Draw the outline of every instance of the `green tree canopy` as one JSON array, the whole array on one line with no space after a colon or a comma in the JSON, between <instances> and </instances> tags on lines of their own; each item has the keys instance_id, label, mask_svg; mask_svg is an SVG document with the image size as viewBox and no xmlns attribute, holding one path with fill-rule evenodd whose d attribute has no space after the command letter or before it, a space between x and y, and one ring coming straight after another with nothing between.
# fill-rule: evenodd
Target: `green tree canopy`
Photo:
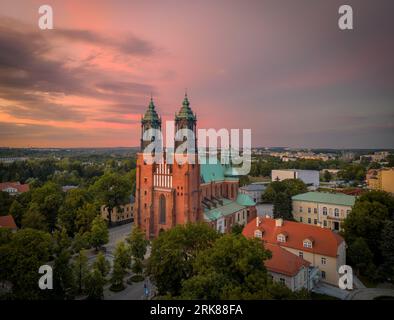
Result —
<instances>
[{"instance_id":1,"label":"green tree canopy","mask_svg":"<svg viewBox=\"0 0 394 320\"><path fill-rule=\"evenodd\" d=\"M151 254L148 263L147 271L157 288L160 295L170 294L175 297L180 294L182 281L189 278L192 274L194 261L196 256L200 250L210 247L219 236L217 232L204 223L192 223L194 224L178 225L167 231L162 232L157 239L153 240Z\"/></svg>"},{"instance_id":2,"label":"green tree canopy","mask_svg":"<svg viewBox=\"0 0 394 320\"><path fill-rule=\"evenodd\" d=\"M98 216L93 220L90 235L90 244L98 250L98 249L109 241L109 237L108 228L106 222L99 216Z\"/></svg>"}]
</instances>

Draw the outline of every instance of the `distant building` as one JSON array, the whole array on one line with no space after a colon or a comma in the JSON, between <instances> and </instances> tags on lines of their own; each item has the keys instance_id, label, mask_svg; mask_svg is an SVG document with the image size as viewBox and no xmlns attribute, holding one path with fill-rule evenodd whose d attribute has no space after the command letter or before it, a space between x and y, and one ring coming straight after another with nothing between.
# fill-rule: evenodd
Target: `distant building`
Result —
<instances>
[{"instance_id":1,"label":"distant building","mask_svg":"<svg viewBox=\"0 0 394 320\"><path fill-rule=\"evenodd\" d=\"M25 157L4 157L0 158L0 163L3 163L8 164L13 163L19 161L25 161L28 159Z\"/></svg>"},{"instance_id":2,"label":"distant building","mask_svg":"<svg viewBox=\"0 0 394 320\"><path fill-rule=\"evenodd\" d=\"M341 265L345 265L346 261L346 244L343 238L336 233L328 229L296 222L279 219L263 218L258 217L246 225L243 231L243 235L250 238L254 237L262 240L267 249L277 246L308 262L309 265L300 260L288 257L278 257L272 262L266 262L267 270L276 278L282 278L281 282L285 284L292 289L297 289L308 286L309 290L319 280L338 287L338 281L339 277L338 270ZM284 254L279 250L274 248L273 257ZM308 274L305 274L305 270L302 267L308 268ZM287 273L288 277L284 277ZM280 274L276 277L275 274Z\"/></svg>"},{"instance_id":3,"label":"distant building","mask_svg":"<svg viewBox=\"0 0 394 320\"><path fill-rule=\"evenodd\" d=\"M17 195L21 193L29 191L29 185L27 184L22 184L19 182L3 182L5 183L0 183L0 191L6 192L10 194L11 195Z\"/></svg>"},{"instance_id":4,"label":"distant building","mask_svg":"<svg viewBox=\"0 0 394 320\"><path fill-rule=\"evenodd\" d=\"M372 169L368 170L366 177L367 185L369 189L376 190L386 191L387 192L394 193L394 168L383 168L381 169Z\"/></svg>"},{"instance_id":5,"label":"distant building","mask_svg":"<svg viewBox=\"0 0 394 320\"><path fill-rule=\"evenodd\" d=\"M368 155L364 155L360 156L360 160L364 160L363 159L373 162L380 162L385 160L390 154L388 151L379 151L381 152L376 152L373 154Z\"/></svg>"},{"instance_id":6,"label":"distant building","mask_svg":"<svg viewBox=\"0 0 394 320\"><path fill-rule=\"evenodd\" d=\"M302 180L305 184L309 186L318 187L319 185L319 171L314 170L310 170L288 169L279 169L277 170L272 170L271 173L271 177L272 181L282 181L286 179L298 179Z\"/></svg>"},{"instance_id":7,"label":"distant building","mask_svg":"<svg viewBox=\"0 0 394 320\"><path fill-rule=\"evenodd\" d=\"M257 203L261 203L261 199L262 195L266 189L267 188L267 184L265 183L251 183L253 184L245 185L239 188L239 193L248 195L248 196L252 198L253 201Z\"/></svg>"},{"instance_id":8,"label":"distant building","mask_svg":"<svg viewBox=\"0 0 394 320\"><path fill-rule=\"evenodd\" d=\"M17 229L16 223L15 222L12 216L13 215L8 215L4 216L0 216L0 228L8 228L12 230L12 231L16 231Z\"/></svg>"},{"instance_id":9,"label":"distant building","mask_svg":"<svg viewBox=\"0 0 394 320\"><path fill-rule=\"evenodd\" d=\"M130 202L126 204L114 208L111 213L111 226L114 226L128 223L133 221L134 214L133 210L134 204L134 197L130 195ZM107 206L103 205L101 207L101 216L104 220L109 221L109 211Z\"/></svg>"},{"instance_id":10,"label":"distant building","mask_svg":"<svg viewBox=\"0 0 394 320\"><path fill-rule=\"evenodd\" d=\"M78 187L79 186L67 185L66 186L62 186L62 191L64 192L68 192L70 190L77 189Z\"/></svg>"},{"instance_id":11,"label":"distant building","mask_svg":"<svg viewBox=\"0 0 394 320\"><path fill-rule=\"evenodd\" d=\"M257 215L261 217L265 217L268 216L272 218L273 217L273 213L274 205L271 203L264 203L256 205Z\"/></svg>"},{"instance_id":12,"label":"distant building","mask_svg":"<svg viewBox=\"0 0 394 320\"><path fill-rule=\"evenodd\" d=\"M348 195L341 193L315 192L308 192L306 193L297 195L292 197L292 211L294 219L302 223L316 225L336 231L342 230L342 224L344 220L350 212L355 202L355 196Z\"/></svg>"}]
</instances>

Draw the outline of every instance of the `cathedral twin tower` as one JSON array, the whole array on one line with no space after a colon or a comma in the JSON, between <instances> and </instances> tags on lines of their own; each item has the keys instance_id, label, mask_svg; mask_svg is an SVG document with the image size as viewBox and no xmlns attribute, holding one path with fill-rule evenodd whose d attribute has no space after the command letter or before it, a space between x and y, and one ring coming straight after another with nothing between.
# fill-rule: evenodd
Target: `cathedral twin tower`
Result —
<instances>
[{"instance_id":1,"label":"cathedral twin tower","mask_svg":"<svg viewBox=\"0 0 394 320\"><path fill-rule=\"evenodd\" d=\"M153 100L151 99L148 109L143 117L141 121L141 149L137 156L136 181L136 200L134 208L134 220L136 225L145 231L147 239L157 237L160 231L168 229L178 224L184 224L188 222L202 221L202 214L200 188L200 167L198 163L196 164L159 163L147 164L144 159L143 150L152 142L142 140L144 132L149 129L157 129L161 130L161 117L157 114ZM187 129L192 130L196 135L196 116L191 109L187 95L186 94L180 110L175 116L175 132L181 129ZM175 141L175 148L177 148L182 141ZM196 141L193 145L197 146Z\"/></svg>"}]
</instances>

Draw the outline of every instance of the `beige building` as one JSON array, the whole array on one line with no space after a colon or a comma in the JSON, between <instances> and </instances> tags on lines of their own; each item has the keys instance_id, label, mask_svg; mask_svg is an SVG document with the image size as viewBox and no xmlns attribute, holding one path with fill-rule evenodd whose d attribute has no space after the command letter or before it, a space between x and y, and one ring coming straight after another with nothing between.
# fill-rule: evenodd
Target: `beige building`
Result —
<instances>
[{"instance_id":1,"label":"beige building","mask_svg":"<svg viewBox=\"0 0 394 320\"><path fill-rule=\"evenodd\" d=\"M380 169L372 169L367 172L367 176L366 177L368 188L374 190L379 190L394 193L394 168L384 168Z\"/></svg>"},{"instance_id":2,"label":"beige building","mask_svg":"<svg viewBox=\"0 0 394 320\"><path fill-rule=\"evenodd\" d=\"M343 238L336 233L328 229L306 224L290 221L283 221L282 219L262 218L257 217L244 228L243 233L246 237L252 237L261 238L267 249L272 245L276 245L309 263L309 277L301 274L306 271L303 268L295 269L295 273L287 278L282 276L282 282L291 288L294 283L298 289L302 287L312 287L316 278L313 271L318 269L320 280L338 287L339 273L339 267L346 264L346 244ZM276 263L277 273L281 273L280 269L288 268L287 263L288 259L284 258ZM271 273L270 266L268 261L267 268ZM307 268L307 264L301 263L301 266ZM285 281L293 281L293 283L288 283Z\"/></svg>"},{"instance_id":3,"label":"beige building","mask_svg":"<svg viewBox=\"0 0 394 320\"><path fill-rule=\"evenodd\" d=\"M341 231L343 222L344 220L350 212L355 202L355 196L348 195L341 193L315 192L308 192L306 193L297 195L292 197L292 211L294 219L299 222L306 224L319 226L330 229L334 231Z\"/></svg>"},{"instance_id":4,"label":"beige building","mask_svg":"<svg viewBox=\"0 0 394 320\"><path fill-rule=\"evenodd\" d=\"M130 203L123 205L118 208L114 208L111 213L111 225L117 225L132 222L133 218L133 203ZM104 220L109 221L109 211L107 206L103 205L102 204L101 209L101 216Z\"/></svg>"}]
</instances>

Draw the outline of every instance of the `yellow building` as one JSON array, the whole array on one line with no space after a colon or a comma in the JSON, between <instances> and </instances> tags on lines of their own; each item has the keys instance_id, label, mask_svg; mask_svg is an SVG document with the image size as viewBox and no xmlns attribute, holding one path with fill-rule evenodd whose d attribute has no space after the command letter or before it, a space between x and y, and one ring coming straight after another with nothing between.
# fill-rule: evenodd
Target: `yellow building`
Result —
<instances>
[{"instance_id":1,"label":"yellow building","mask_svg":"<svg viewBox=\"0 0 394 320\"><path fill-rule=\"evenodd\" d=\"M394 193L394 168L383 168L381 169L373 169L369 170L366 177L368 188L374 190L379 190Z\"/></svg>"},{"instance_id":2,"label":"yellow building","mask_svg":"<svg viewBox=\"0 0 394 320\"><path fill-rule=\"evenodd\" d=\"M306 224L315 225L330 229L334 231L341 231L343 222L351 210L356 198L353 196L340 193L316 192L308 192L306 193L297 195L292 197L292 211L294 219L299 222Z\"/></svg>"},{"instance_id":3,"label":"yellow building","mask_svg":"<svg viewBox=\"0 0 394 320\"><path fill-rule=\"evenodd\" d=\"M119 206L114 208L111 213L111 221L110 225L113 226L119 225L131 222L133 221L133 208L134 202L132 197L131 202L124 205ZM107 206L103 205L101 207L101 216L104 220L109 221L109 211Z\"/></svg>"}]
</instances>

